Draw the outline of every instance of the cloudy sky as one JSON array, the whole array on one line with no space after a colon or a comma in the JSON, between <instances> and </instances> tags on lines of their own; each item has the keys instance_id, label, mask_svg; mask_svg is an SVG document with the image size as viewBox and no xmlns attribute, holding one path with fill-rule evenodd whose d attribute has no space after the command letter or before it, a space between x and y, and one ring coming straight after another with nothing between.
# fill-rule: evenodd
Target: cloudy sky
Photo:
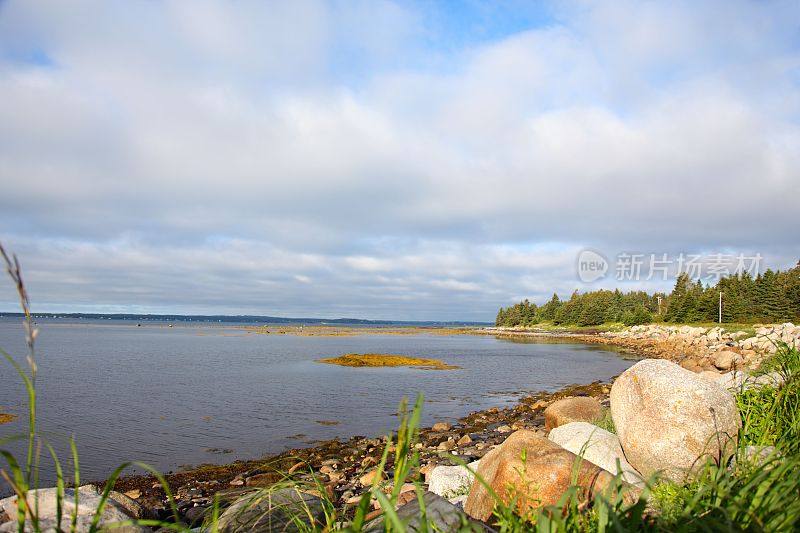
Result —
<instances>
[{"instance_id":1,"label":"cloudy sky","mask_svg":"<svg viewBox=\"0 0 800 533\"><path fill-rule=\"evenodd\" d=\"M786 269L800 258L800 5L795 1L628 2L429 1L90 1L8 0L0 2L0 240L20 255L37 311L201 313L451 320L492 320L499 305L621 283L609 276L588 286L576 278L576 255L587 247L612 258L622 252L763 255L766 265ZM662 289L672 281L644 280L622 283L623 288ZM0 310L15 310L10 283L0 283Z\"/></svg>"}]
</instances>

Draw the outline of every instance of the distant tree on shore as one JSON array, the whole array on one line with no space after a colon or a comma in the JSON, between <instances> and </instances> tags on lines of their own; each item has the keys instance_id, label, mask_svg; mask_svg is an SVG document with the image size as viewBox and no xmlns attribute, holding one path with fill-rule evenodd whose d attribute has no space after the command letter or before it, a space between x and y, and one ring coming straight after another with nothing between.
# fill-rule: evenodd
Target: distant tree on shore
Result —
<instances>
[{"instance_id":1,"label":"distant tree on shore","mask_svg":"<svg viewBox=\"0 0 800 533\"><path fill-rule=\"evenodd\" d=\"M792 321L800 321L800 261L795 267L786 271L768 270L754 278L748 274L722 277L715 285L703 285L700 280L694 281L685 273L679 274L671 294L656 293L651 295L643 291L628 292L601 290L582 293L576 290L567 301L562 301L555 292L551 299L541 307L527 300L498 311L496 322L498 326L530 326L545 321L560 325L592 326L608 322L622 322L628 325L648 323L654 320L676 323L717 321L719 312L719 292L723 292L722 322L746 323ZM660 296L662 300L661 310L657 302Z\"/></svg>"}]
</instances>

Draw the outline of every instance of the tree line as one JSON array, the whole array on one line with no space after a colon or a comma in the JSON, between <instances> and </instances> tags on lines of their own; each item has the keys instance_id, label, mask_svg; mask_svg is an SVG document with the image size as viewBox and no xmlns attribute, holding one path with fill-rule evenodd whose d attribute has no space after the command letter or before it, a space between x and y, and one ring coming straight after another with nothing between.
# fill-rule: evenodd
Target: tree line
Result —
<instances>
[{"instance_id":1,"label":"tree line","mask_svg":"<svg viewBox=\"0 0 800 533\"><path fill-rule=\"evenodd\" d=\"M685 273L679 274L671 294L634 291L624 293L619 290L600 290L581 293L576 290L568 300L561 300L555 293L547 303L540 305L526 300L498 311L495 323L499 326L530 326L545 322L561 325L591 326L611 322L621 322L627 325L643 324L658 321L675 323L714 322L719 319L719 292L723 293L722 322L749 323L791 321L800 320L800 261L794 268L784 271L767 270L754 278L747 273L722 277L715 285L704 285L700 280L694 281Z\"/></svg>"}]
</instances>

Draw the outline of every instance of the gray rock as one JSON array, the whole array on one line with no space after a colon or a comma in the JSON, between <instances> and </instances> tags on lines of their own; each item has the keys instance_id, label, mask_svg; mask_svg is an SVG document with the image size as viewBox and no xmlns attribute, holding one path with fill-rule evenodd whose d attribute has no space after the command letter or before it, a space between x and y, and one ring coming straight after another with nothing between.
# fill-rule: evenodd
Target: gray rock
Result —
<instances>
[{"instance_id":1,"label":"gray rock","mask_svg":"<svg viewBox=\"0 0 800 533\"><path fill-rule=\"evenodd\" d=\"M155 518L155 515L135 500L122 493L112 490L109 494L109 500L113 501L117 506L121 508L130 516L137 519L146 519Z\"/></svg>"},{"instance_id":2,"label":"gray rock","mask_svg":"<svg viewBox=\"0 0 800 533\"><path fill-rule=\"evenodd\" d=\"M200 525L204 520L206 515L209 511L210 507L201 506L197 506L188 509L184 514L185 520L190 526L195 525Z\"/></svg>"},{"instance_id":3,"label":"gray rock","mask_svg":"<svg viewBox=\"0 0 800 533\"><path fill-rule=\"evenodd\" d=\"M320 498L291 488L286 488L273 491L264 490L245 495L234 502L219 518L219 531L227 533L251 531L268 532L290 532L302 530L291 518L299 517L305 525L303 529L322 526L324 519L323 507Z\"/></svg>"},{"instance_id":4,"label":"gray rock","mask_svg":"<svg viewBox=\"0 0 800 533\"><path fill-rule=\"evenodd\" d=\"M72 514L77 514L77 525L76 530L80 532L89 531L93 519L99 506L101 495L97 488L91 485L86 485L77 488L78 500L78 507L75 506L75 489L69 488L64 490L64 499L62 505L62 515L60 525L57 520L57 488L46 488L29 491L27 497L28 502L32 507L38 503L39 531L56 531L59 527L67 532L70 528ZM104 506L99 524L103 527L133 519L120 504L109 498ZM1 533L18 531L17 497L13 496L0 501L0 507L11 520L0 526ZM113 528L121 533L139 533L149 530L140 526L130 525ZM25 524L25 531L34 531L29 516Z\"/></svg>"},{"instance_id":5,"label":"gray rock","mask_svg":"<svg viewBox=\"0 0 800 533\"><path fill-rule=\"evenodd\" d=\"M772 458L780 457L780 454L774 446L758 446L751 445L743 447L732 459L730 467L735 469L739 463L751 466L760 466Z\"/></svg>"},{"instance_id":6,"label":"gray rock","mask_svg":"<svg viewBox=\"0 0 800 533\"><path fill-rule=\"evenodd\" d=\"M422 524L422 515L419 503L416 498L397 510L398 517L403 521L408 532L429 531L435 531L443 533L452 533L464 531L491 531L485 525L470 519L459 507L431 492L427 492L423 495L427 524ZM378 533L384 531L384 515L366 525L365 531L369 533Z\"/></svg>"},{"instance_id":7,"label":"gray rock","mask_svg":"<svg viewBox=\"0 0 800 533\"><path fill-rule=\"evenodd\" d=\"M782 375L776 372L758 375L753 375L740 371L733 371L721 374L713 371L704 371L697 374L702 378L714 383L727 390L732 392L736 392L743 389L756 388L766 386L779 387L783 385L784 381Z\"/></svg>"},{"instance_id":8,"label":"gray rock","mask_svg":"<svg viewBox=\"0 0 800 533\"><path fill-rule=\"evenodd\" d=\"M733 394L670 361L649 359L639 362L624 372L614 383L611 390L611 412L624 453L630 464L646 477L659 473L672 480L680 482L706 456L719 459L732 452L741 422Z\"/></svg>"},{"instance_id":9,"label":"gray rock","mask_svg":"<svg viewBox=\"0 0 800 533\"><path fill-rule=\"evenodd\" d=\"M573 422L553 429L547 438L573 453L598 466L614 474L621 474L624 481L642 488L644 484L642 477L627 461L617 435L585 422Z\"/></svg>"}]
</instances>

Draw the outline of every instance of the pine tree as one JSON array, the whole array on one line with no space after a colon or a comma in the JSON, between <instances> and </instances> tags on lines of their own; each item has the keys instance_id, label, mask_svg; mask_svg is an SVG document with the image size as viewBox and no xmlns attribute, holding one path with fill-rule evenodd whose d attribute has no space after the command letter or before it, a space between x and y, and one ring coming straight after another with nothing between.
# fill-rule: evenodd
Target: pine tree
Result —
<instances>
[{"instance_id":1,"label":"pine tree","mask_svg":"<svg viewBox=\"0 0 800 533\"><path fill-rule=\"evenodd\" d=\"M551 299L540 309L539 316L541 320L550 321L554 320L555 316L557 312L561 307L562 303L557 294L555 292Z\"/></svg>"},{"instance_id":2,"label":"pine tree","mask_svg":"<svg viewBox=\"0 0 800 533\"><path fill-rule=\"evenodd\" d=\"M665 315L665 320L673 322L685 321L684 318L686 310L686 306L685 301L691 286L691 279L687 273L680 273L677 279L674 287L668 299L667 308Z\"/></svg>"}]
</instances>

